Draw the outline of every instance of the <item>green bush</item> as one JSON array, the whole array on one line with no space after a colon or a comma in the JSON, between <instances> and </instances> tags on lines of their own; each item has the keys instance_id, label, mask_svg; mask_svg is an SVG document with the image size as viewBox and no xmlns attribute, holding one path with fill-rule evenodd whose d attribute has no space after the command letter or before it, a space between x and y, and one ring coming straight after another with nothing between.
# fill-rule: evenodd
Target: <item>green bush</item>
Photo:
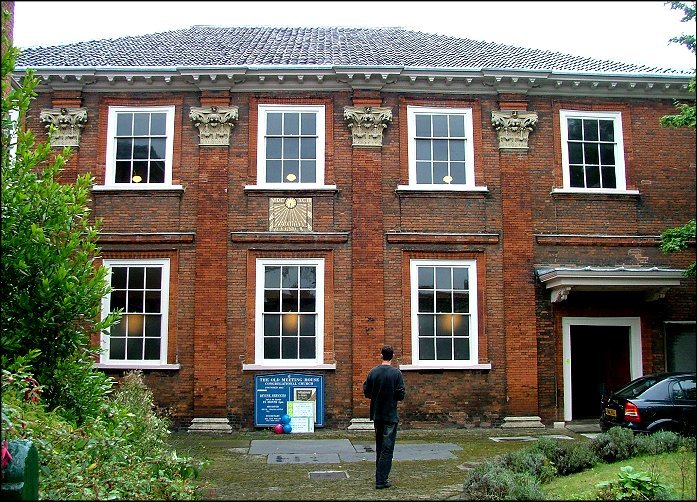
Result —
<instances>
[{"instance_id":1,"label":"green bush","mask_svg":"<svg viewBox=\"0 0 697 502\"><path fill-rule=\"evenodd\" d=\"M509 469L514 472L529 474L542 483L548 482L556 476L556 469L550 460L541 452L528 449L524 449L507 453L498 457L497 462L499 466Z\"/></svg>"},{"instance_id":2,"label":"green bush","mask_svg":"<svg viewBox=\"0 0 697 502\"><path fill-rule=\"evenodd\" d=\"M591 440L591 446L596 455L604 461L610 463L630 458L636 454L636 446L634 434L631 430L620 427L613 427L605 433L600 434Z\"/></svg>"},{"instance_id":3,"label":"green bush","mask_svg":"<svg viewBox=\"0 0 697 502\"><path fill-rule=\"evenodd\" d=\"M600 459L588 442L562 442L554 439L541 437L532 448L533 451L537 451L546 457L556 470L557 475L562 476L582 471L598 463Z\"/></svg>"},{"instance_id":4,"label":"green bush","mask_svg":"<svg viewBox=\"0 0 697 502\"><path fill-rule=\"evenodd\" d=\"M659 431L652 434L643 434L635 437L636 450L639 455L645 454L652 455L669 452L677 451L685 443L685 439L678 434L671 431Z\"/></svg>"},{"instance_id":5,"label":"green bush","mask_svg":"<svg viewBox=\"0 0 697 502\"><path fill-rule=\"evenodd\" d=\"M652 476L647 473L641 472L636 472L632 466L625 466L620 468L620 472L617 480L602 482L596 485L597 490L596 495L596 500L666 500L675 498L675 495L669 487L661 483Z\"/></svg>"},{"instance_id":6,"label":"green bush","mask_svg":"<svg viewBox=\"0 0 697 502\"><path fill-rule=\"evenodd\" d=\"M467 473L463 486L462 500L541 500L543 495L538 481L532 474L512 471L494 461L482 463Z\"/></svg>"}]
</instances>

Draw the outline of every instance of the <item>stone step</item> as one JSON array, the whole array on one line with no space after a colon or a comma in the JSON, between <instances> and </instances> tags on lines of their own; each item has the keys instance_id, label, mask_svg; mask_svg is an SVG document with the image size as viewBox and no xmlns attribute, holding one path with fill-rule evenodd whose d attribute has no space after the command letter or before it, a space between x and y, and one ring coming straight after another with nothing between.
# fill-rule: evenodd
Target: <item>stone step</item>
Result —
<instances>
[{"instance_id":1,"label":"stone step","mask_svg":"<svg viewBox=\"0 0 697 502\"><path fill-rule=\"evenodd\" d=\"M519 417L505 417L501 428L545 428L544 423L543 425L539 416L521 416Z\"/></svg>"},{"instance_id":2,"label":"stone step","mask_svg":"<svg viewBox=\"0 0 697 502\"><path fill-rule=\"evenodd\" d=\"M374 426L373 421L368 418L352 418L349 425L347 429L350 430L367 430L374 431Z\"/></svg>"},{"instance_id":3,"label":"stone step","mask_svg":"<svg viewBox=\"0 0 697 502\"><path fill-rule=\"evenodd\" d=\"M232 429L227 418L212 418L196 418L192 419L192 422L188 429L188 432L212 432L231 433Z\"/></svg>"}]
</instances>

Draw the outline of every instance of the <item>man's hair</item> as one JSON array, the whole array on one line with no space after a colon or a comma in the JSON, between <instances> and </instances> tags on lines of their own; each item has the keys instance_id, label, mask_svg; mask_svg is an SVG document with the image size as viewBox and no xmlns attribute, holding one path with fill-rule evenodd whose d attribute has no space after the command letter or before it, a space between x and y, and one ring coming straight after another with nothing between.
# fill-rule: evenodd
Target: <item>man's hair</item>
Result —
<instances>
[{"instance_id":1,"label":"man's hair","mask_svg":"<svg viewBox=\"0 0 697 502\"><path fill-rule=\"evenodd\" d=\"M393 347L390 345L384 345L382 349L381 348L382 359L386 361L388 361L392 360L394 353Z\"/></svg>"}]
</instances>

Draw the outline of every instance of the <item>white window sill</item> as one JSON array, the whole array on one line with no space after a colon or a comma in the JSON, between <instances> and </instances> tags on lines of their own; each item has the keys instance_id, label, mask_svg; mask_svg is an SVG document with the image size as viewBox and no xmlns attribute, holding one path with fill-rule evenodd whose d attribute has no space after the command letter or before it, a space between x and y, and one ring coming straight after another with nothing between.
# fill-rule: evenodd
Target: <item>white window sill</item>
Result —
<instances>
[{"instance_id":1,"label":"white window sill","mask_svg":"<svg viewBox=\"0 0 697 502\"><path fill-rule=\"evenodd\" d=\"M622 190L600 189L590 189L568 188L556 188L551 191L551 194L585 194L583 195L591 194L614 195L638 195L641 193L637 190Z\"/></svg>"},{"instance_id":2,"label":"white window sill","mask_svg":"<svg viewBox=\"0 0 697 502\"><path fill-rule=\"evenodd\" d=\"M287 184L270 184L248 185L243 186L245 191L266 190L293 191L311 190L314 191L337 191L337 185L327 185L307 184L289 183Z\"/></svg>"},{"instance_id":3,"label":"white window sill","mask_svg":"<svg viewBox=\"0 0 697 502\"><path fill-rule=\"evenodd\" d=\"M127 184L96 185L92 185L92 191L180 191L184 191L183 185L152 184Z\"/></svg>"},{"instance_id":4,"label":"white window sill","mask_svg":"<svg viewBox=\"0 0 697 502\"><path fill-rule=\"evenodd\" d=\"M487 186L447 185L398 185L396 191L398 192L402 191L407 192L411 191L416 192L432 191L435 192L487 192L489 191Z\"/></svg>"},{"instance_id":5,"label":"white window sill","mask_svg":"<svg viewBox=\"0 0 697 502\"><path fill-rule=\"evenodd\" d=\"M138 370L142 369L155 370L179 370L181 365L177 363L173 364L162 364L158 363L146 364L122 363L95 363L94 367L98 369L121 369Z\"/></svg>"},{"instance_id":6,"label":"white window sill","mask_svg":"<svg viewBox=\"0 0 697 502\"><path fill-rule=\"evenodd\" d=\"M276 370L288 370L292 371L299 370L336 370L336 364L317 364L310 363L303 365L275 364L242 364L242 371Z\"/></svg>"},{"instance_id":7,"label":"white window sill","mask_svg":"<svg viewBox=\"0 0 697 502\"><path fill-rule=\"evenodd\" d=\"M450 365L442 365L410 364L400 364L399 369L403 371L433 370L490 370L492 367L491 363L478 363L476 364Z\"/></svg>"}]
</instances>

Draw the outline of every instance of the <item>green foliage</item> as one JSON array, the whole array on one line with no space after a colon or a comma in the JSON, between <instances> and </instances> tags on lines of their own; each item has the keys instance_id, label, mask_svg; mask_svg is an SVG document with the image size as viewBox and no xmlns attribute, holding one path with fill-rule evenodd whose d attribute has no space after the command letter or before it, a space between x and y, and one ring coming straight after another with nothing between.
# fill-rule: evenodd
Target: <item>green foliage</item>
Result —
<instances>
[{"instance_id":1,"label":"green foliage","mask_svg":"<svg viewBox=\"0 0 697 502\"><path fill-rule=\"evenodd\" d=\"M39 401L31 401L24 398L27 387L27 365L21 365L18 374L3 370L2 402L3 416L3 439L30 439L38 449L41 468L39 491L42 499L53 500L81 499L86 500L111 499L153 500L194 499L201 498L195 482L204 464L170 450L166 441L169 421L154 410L151 395L143 383L141 373L128 374L112 398L106 399L100 415L78 427L55 411L50 411Z\"/></svg>"},{"instance_id":2,"label":"green foliage","mask_svg":"<svg viewBox=\"0 0 697 502\"><path fill-rule=\"evenodd\" d=\"M636 451L637 455L655 455L668 452L673 452L678 451L682 448L689 449L692 443L692 451L694 451L694 438L683 437L676 433L671 431L658 431L652 434L643 434L635 437Z\"/></svg>"},{"instance_id":3,"label":"green foliage","mask_svg":"<svg viewBox=\"0 0 697 502\"><path fill-rule=\"evenodd\" d=\"M555 477L557 473L556 469L550 459L543 453L534 449L518 450L504 454L497 458L496 462L501 466L514 472L529 474L542 483L548 482Z\"/></svg>"},{"instance_id":4,"label":"green foliage","mask_svg":"<svg viewBox=\"0 0 697 502\"><path fill-rule=\"evenodd\" d=\"M49 143L37 143L32 132L22 127L38 81L30 71L19 88L11 88L9 81L18 51L3 37L2 72L2 232L0 244L1 260L0 276L3 286L1 341L3 367L7 367L19 358L33 351L38 351L32 360L34 376L44 387L43 397L50 408L62 407L69 409L77 406L72 418L83 421L95 404L77 402L84 396L89 400L105 386L93 374L90 348L90 335L106 329L117 319L114 315L101 320L101 300L109 290L105 267L95 267L94 261L99 252L97 245L99 222L89 223L89 193L92 180L89 175L79 176L74 184L59 184L57 177L71 152L67 149L54 157ZM84 384L81 389L67 389L62 378L70 378L71 383L83 379L94 382L95 387L87 392Z\"/></svg>"},{"instance_id":5,"label":"green foliage","mask_svg":"<svg viewBox=\"0 0 697 502\"><path fill-rule=\"evenodd\" d=\"M532 475L528 473L516 472L494 462L481 464L466 474L461 499L466 500L542 500L542 494L539 481Z\"/></svg>"},{"instance_id":6,"label":"green foliage","mask_svg":"<svg viewBox=\"0 0 697 502\"><path fill-rule=\"evenodd\" d=\"M643 472L635 471L632 466L625 466L620 468L618 475L618 480L602 482L596 485L597 490L596 495L596 500L666 500L670 498L674 498L674 495L668 486L661 483L656 479L647 473Z\"/></svg>"},{"instance_id":7,"label":"green foliage","mask_svg":"<svg viewBox=\"0 0 697 502\"><path fill-rule=\"evenodd\" d=\"M665 253L673 253L687 249L689 242L695 239L696 233L696 228L695 219L689 220L689 222L682 226L666 229L661 235L661 250ZM695 261L685 270L685 275L689 277L694 277L696 270Z\"/></svg>"},{"instance_id":8,"label":"green foliage","mask_svg":"<svg viewBox=\"0 0 697 502\"><path fill-rule=\"evenodd\" d=\"M695 19L696 11L696 2L668 1L664 3L670 6L672 10L679 10L683 12L683 17L680 22L691 22ZM670 39L670 42L677 43L684 45L695 54L696 47L695 40L695 35L689 34L680 34L682 35Z\"/></svg>"},{"instance_id":9,"label":"green foliage","mask_svg":"<svg viewBox=\"0 0 697 502\"><path fill-rule=\"evenodd\" d=\"M595 451L591 448L589 443L585 442L563 442L549 438L543 438L539 439L533 447L533 451L539 451L554 467L558 475L563 476L584 470L591 467L600 461L600 459Z\"/></svg>"},{"instance_id":10,"label":"green foliage","mask_svg":"<svg viewBox=\"0 0 697 502\"><path fill-rule=\"evenodd\" d=\"M605 433L600 434L591 440L592 449L598 457L607 462L614 462L630 458L636 454L636 447L634 434L631 430L620 427L614 427Z\"/></svg>"}]
</instances>

